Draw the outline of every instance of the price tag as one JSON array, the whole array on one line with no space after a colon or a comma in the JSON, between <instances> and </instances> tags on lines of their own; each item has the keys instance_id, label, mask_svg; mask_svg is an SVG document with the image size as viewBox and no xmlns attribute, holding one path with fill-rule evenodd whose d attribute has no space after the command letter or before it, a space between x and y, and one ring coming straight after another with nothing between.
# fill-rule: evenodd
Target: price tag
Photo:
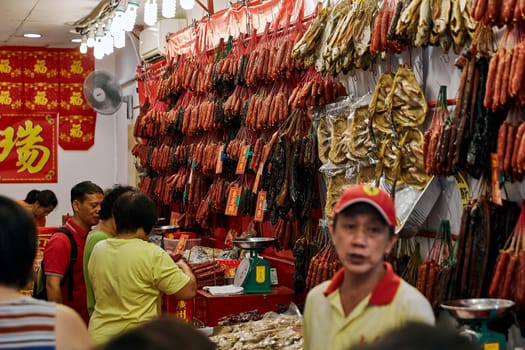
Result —
<instances>
[{"instance_id":1,"label":"price tag","mask_svg":"<svg viewBox=\"0 0 525 350\"><path fill-rule=\"evenodd\" d=\"M216 170L215 168L216 174L221 174L223 169L224 152L225 146L226 145L223 145L218 153L217 157L216 166Z\"/></svg>"},{"instance_id":2,"label":"price tag","mask_svg":"<svg viewBox=\"0 0 525 350\"><path fill-rule=\"evenodd\" d=\"M225 211L225 215L232 216L236 216L238 212L240 196L241 192L241 188L237 186L230 188L228 196L226 209Z\"/></svg>"},{"instance_id":3,"label":"price tag","mask_svg":"<svg viewBox=\"0 0 525 350\"><path fill-rule=\"evenodd\" d=\"M252 148L248 145L243 147L237 164L236 173L237 175L241 175L245 173L245 170L247 165L247 161L250 154L250 148Z\"/></svg>"},{"instance_id":4,"label":"price tag","mask_svg":"<svg viewBox=\"0 0 525 350\"><path fill-rule=\"evenodd\" d=\"M266 199L266 191L260 191L257 196L256 209L254 219L255 222L262 222L264 218L265 205Z\"/></svg>"},{"instance_id":5,"label":"price tag","mask_svg":"<svg viewBox=\"0 0 525 350\"><path fill-rule=\"evenodd\" d=\"M460 173L456 173L454 176L455 181L459 191L461 203L463 207L464 206L468 205L470 199L469 188L467 181L464 178Z\"/></svg>"},{"instance_id":6,"label":"price tag","mask_svg":"<svg viewBox=\"0 0 525 350\"><path fill-rule=\"evenodd\" d=\"M498 155L495 153L491 153L491 183L492 197L492 201L493 203L498 205L502 205L501 191L499 185L499 175L498 170L499 162Z\"/></svg>"}]
</instances>

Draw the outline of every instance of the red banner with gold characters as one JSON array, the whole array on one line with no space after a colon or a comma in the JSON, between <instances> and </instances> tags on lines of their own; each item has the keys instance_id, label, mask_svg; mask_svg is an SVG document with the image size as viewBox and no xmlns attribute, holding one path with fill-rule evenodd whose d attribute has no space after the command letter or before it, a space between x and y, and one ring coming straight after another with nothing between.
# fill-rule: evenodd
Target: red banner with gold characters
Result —
<instances>
[{"instance_id":1,"label":"red banner with gold characters","mask_svg":"<svg viewBox=\"0 0 525 350\"><path fill-rule=\"evenodd\" d=\"M87 150L93 146L94 140L96 121L96 116L87 114L88 115L60 115L59 122L59 143L62 149L67 150Z\"/></svg>"},{"instance_id":2,"label":"red banner with gold characters","mask_svg":"<svg viewBox=\"0 0 525 350\"><path fill-rule=\"evenodd\" d=\"M40 83L44 82L49 83L59 83L59 76L58 72L59 68L58 51L42 50L36 50L34 51L26 51L23 55L23 67L24 83Z\"/></svg>"},{"instance_id":3,"label":"red banner with gold characters","mask_svg":"<svg viewBox=\"0 0 525 350\"><path fill-rule=\"evenodd\" d=\"M83 84L79 83L60 83L60 90L59 94L60 98L60 105L59 110L60 114L68 115L73 113L76 114L84 114L88 113L94 116L97 114L93 110L87 103L84 97L83 90Z\"/></svg>"},{"instance_id":4,"label":"red banner with gold characters","mask_svg":"<svg viewBox=\"0 0 525 350\"><path fill-rule=\"evenodd\" d=\"M0 114L0 183L26 183L31 182L48 183L57 182L57 115L40 113L38 114Z\"/></svg>"},{"instance_id":5,"label":"red banner with gold characters","mask_svg":"<svg viewBox=\"0 0 525 350\"><path fill-rule=\"evenodd\" d=\"M40 113L59 114L65 117L58 119L60 132L59 144L65 150L87 150L94 144L96 112L88 105L83 95L83 83L86 76L94 70L94 59L92 55L81 55L77 49L55 49L24 47L0 47L0 114Z\"/></svg>"},{"instance_id":6,"label":"red banner with gold characters","mask_svg":"<svg viewBox=\"0 0 525 350\"><path fill-rule=\"evenodd\" d=\"M1 49L0 52L0 82L23 83L23 56L20 51L9 50L5 50Z\"/></svg>"},{"instance_id":7,"label":"red banner with gold characters","mask_svg":"<svg viewBox=\"0 0 525 350\"><path fill-rule=\"evenodd\" d=\"M30 113L35 112L57 112L59 101L59 83L26 83L24 86L24 90L25 110Z\"/></svg>"},{"instance_id":8,"label":"red banner with gold characters","mask_svg":"<svg viewBox=\"0 0 525 350\"><path fill-rule=\"evenodd\" d=\"M59 59L59 74L61 83L83 83L84 79L88 74L94 70L94 64L93 55L86 55L80 54L80 52L76 50L72 51L62 52Z\"/></svg>"},{"instance_id":9,"label":"red banner with gold characters","mask_svg":"<svg viewBox=\"0 0 525 350\"><path fill-rule=\"evenodd\" d=\"M0 82L0 114L20 113L22 109L24 102L24 97L23 90L24 88L22 83L14 83Z\"/></svg>"}]
</instances>

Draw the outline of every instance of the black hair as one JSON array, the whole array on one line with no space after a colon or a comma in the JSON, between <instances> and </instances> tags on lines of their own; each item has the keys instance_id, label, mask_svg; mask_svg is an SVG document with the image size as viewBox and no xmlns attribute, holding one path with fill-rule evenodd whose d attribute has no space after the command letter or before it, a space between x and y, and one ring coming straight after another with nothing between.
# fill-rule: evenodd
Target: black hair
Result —
<instances>
[{"instance_id":1,"label":"black hair","mask_svg":"<svg viewBox=\"0 0 525 350\"><path fill-rule=\"evenodd\" d=\"M389 227L389 232L392 237L395 234L394 227L391 226L374 206L368 203L364 202L358 202L347 207L340 212L335 216L331 227L335 229L338 217L353 217L354 215L367 214L373 214L377 215L378 220L383 224Z\"/></svg>"},{"instance_id":2,"label":"black hair","mask_svg":"<svg viewBox=\"0 0 525 350\"><path fill-rule=\"evenodd\" d=\"M374 344L352 347L351 350L395 350L399 349L408 350L440 350L444 349L451 350L474 350L478 349L478 345L473 342L466 337L459 334L457 330L445 328L436 327L421 323L415 322L409 322L398 329L393 330L389 332L378 342Z\"/></svg>"},{"instance_id":3,"label":"black hair","mask_svg":"<svg viewBox=\"0 0 525 350\"><path fill-rule=\"evenodd\" d=\"M113 214L116 224L117 234L133 232L140 228L142 228L146 234L149 234L156 223L158 215L155 203L145 194L138 192L132 192L121 195L115 202L113 206Z\"/></svg>"},{"instance_id":4,"label":"black hair","mask_svg":"<svg viewBox=\"0 0 525 350\"><path fill-rule=\"evenodd\" d=\"M23 288L32 277L32 270L37 248L37 231L34 220L30 213L21 206L11 199L0 195L0 281L1 285L19 288Z\"/></svg>"},{"instance_id":5,"label":"black hair","mask_svg":"<svg viewBox=\"0 0 525 350\"><path fill-rule=\"evenodd\" d=\"M159 318L145 323L118 335L101 347L100 350L169 350L173 349L198 350L212 350L216 349L216 345L206 336L197 330L192 326L179 320L163 318Z\"/></svg>"},{"instance_id":6,"label":"black hair","mask_svg":"<svg viewBox=\"0 0 525 350\"><path fill-rule=\"evenodd\" d=\"M77 200L81 202L82 202L86 199L86 195L95 194L99 193L102 194L104 193L101 187L90 181L84 181L75 185L71 190L71 202Z\"/></svg>"},{"instance_id":7,"label":"black hair","mask_svg":"<svg viewBox=\"0 0 525 350\"><path fill-rule=\"evenodd\" d=\"M99 214L100 220L106 220L111 218L113 214L112 215L113 206L115 202L119 197L125 193L130 192L136 191L135 187L129 186L120 185L116 185L111 189L106 191L104 198L101 203Z\"/></svg>"},{"instance_id":8,"label":"black hair","mask_svg":"<svg viewBox=\"0 0 525 350\"><path fill-rule=\"evenodd\" d=\"M31 190L27 193L25 198L24 201L25 202L28 204L34 204L37 199L37 197L41 191L34 189L32 190Z\"/></svg>"},{"instance_id":9,"label":"black hair","mask_svg":"<svg viewBox=\"0 0 525 350\"><path fill-rule=\"evenodd\" d=\"M52 206L54 208L58 205L58 201L56 196L54 192L50 190L43 190L38 193L37 199L36 197L36 202L38 202L40 206L44 207L48 207Z\"/></svg>"}]
</instances>

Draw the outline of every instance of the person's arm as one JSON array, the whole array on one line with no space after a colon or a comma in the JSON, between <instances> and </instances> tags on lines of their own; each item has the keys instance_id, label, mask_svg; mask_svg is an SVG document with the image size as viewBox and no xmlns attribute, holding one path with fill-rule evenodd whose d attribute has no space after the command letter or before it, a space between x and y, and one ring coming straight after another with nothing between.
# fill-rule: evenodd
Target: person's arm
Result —
<instances>
[{"instance_id":1,"label":"person's arm","mask_svg":"<svg viewBox=\"0 0 525 350\"><path fill-rule=\"evenodd\" d=\"M57 233L52 235L45 248L43 257L44 263L44 272L46 275L46 289L48 300L59 303L63 302L60 283L63 277L66 273L69 265L70 246L69 241L66 235L62 233Z\"/></svg>"},{"instance_id":2,"label":"person's arm","mask_svg":"<svg viewBox=\"0 0 525 350\"><path fill-rule=\"evenodd\" d=\"M184 287L174 294L178 299L185 300L191 299L195 297L197 290L197 286L196 279L190 267L181 259L175 263L179 266L183 273L189 277L189 280Z\"/></svg>"},{"instance_id":3,"label":"person's arm","mask_svg":"<svg viewBox=\"0 0 525 350\"><path fill-rule=\"evenodd\" d=\"M56 313L56 325L55 329L56 339L56 350L83 350L92 349L91 339L87 330L84 322L80 316L72 309L64 305L57 304Z\"/></svg>"},{"instance_id":4,"label":"person's arm","mask_svg":"<svg viewBox=\"0 0 525 350\"><path fill-rule=\"evenodd\" d=\"M63 277L51 275L47 275L46 278L46 285L47 297L49 301L53 301L57 303L62 303L62 296L60 283L62 278Z\"/></svg>"}]
</instances>

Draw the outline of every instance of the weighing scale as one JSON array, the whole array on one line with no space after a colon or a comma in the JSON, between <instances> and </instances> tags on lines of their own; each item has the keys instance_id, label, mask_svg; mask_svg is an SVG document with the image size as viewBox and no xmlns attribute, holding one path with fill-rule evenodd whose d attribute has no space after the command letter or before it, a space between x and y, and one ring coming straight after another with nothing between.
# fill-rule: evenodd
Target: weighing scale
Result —
<instances>
[{"instance_id":1,"label":"weighing scale","mask_svg":"<svg viewBox=\"0 0 525 350\"><path fill-rule=\"evenodd\" d=\"M489 321L497 317L502 317L508 314L515 304L513 301L504 299L481 298L479 299L461 299L449 301L441 304L441 307L446 310L456 319L467 327L460 334L464 335L480 345L482 350L506 350L506 336L501 333L492 331L488 329L488 325Z\"/></svg>"},{"instance_id":2,"label":"weighing scale","mask_svg":"<svg viewBox=\"0 0 525 350\"><path fill-rule=\"evenodd\" d=\"M249 250L249 255L243 259L237 268L234 279L234 285L243 287L245 293L267 293L271 292L270 285L271 285L270 276L270 263L266 260L259 256L265 247L272 245L276 238L255 237L253 238L236 239L232 241L234 245L242 249Z\"/></svg>"}]
</instances>

